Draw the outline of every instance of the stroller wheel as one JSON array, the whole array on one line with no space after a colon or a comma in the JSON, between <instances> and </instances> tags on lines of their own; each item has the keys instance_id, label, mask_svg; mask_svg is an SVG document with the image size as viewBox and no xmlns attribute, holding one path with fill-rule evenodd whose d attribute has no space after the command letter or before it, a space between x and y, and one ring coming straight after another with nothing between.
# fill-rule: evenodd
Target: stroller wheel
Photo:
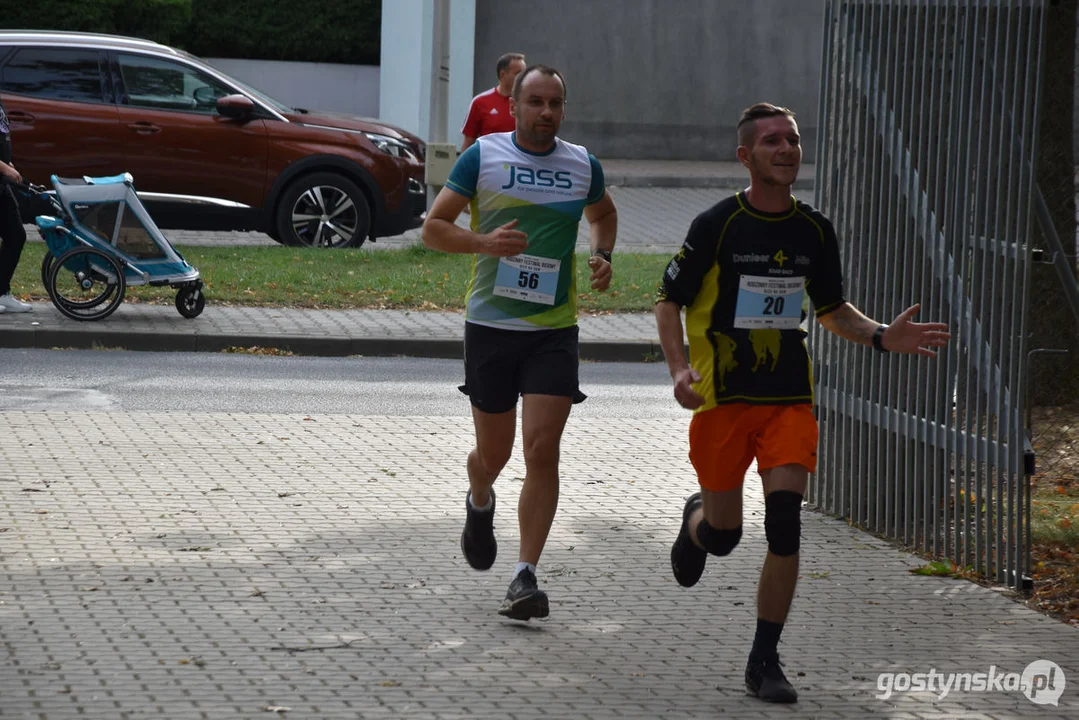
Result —
<instances>
[{"instance_id":1,"label":"stroller wheel","mask_svg":"<svg viewBox=\"0 0 1079 720\"><path fill-rule=\"evenodd\" d=\"M187 286L179 289L176 296L176 307L179 313L185 318L192 319L200 315L204 308L205 304L205 297L200 286Z\"/></svg>"},{"instance_id":2,"label":"stroller wheel","mask_svg":"<svg viewBox=\"0 0 1079 720\"><path fill-rule=\"evenodd\" d=\"M50 271L55 259L50 251L46 250L45 254L42 259L41 268L41 279L43 287L48 288L48 279Z\"/></svg>"},{"instance_id":3,"label":"stroller wheel","mask_svg":"<svg viewBox=\"0 0 1079 720\"><path fill-rule=\"evenodd\" d=\"M87 247L79 247L65 253L51 264L46 279L45 287L57 309L66 316L76 320L94 320L106 317L116 310L123 300L126 290L126 280L122 266L115 258L98 249Z\"/></svg>"}]
</instances>

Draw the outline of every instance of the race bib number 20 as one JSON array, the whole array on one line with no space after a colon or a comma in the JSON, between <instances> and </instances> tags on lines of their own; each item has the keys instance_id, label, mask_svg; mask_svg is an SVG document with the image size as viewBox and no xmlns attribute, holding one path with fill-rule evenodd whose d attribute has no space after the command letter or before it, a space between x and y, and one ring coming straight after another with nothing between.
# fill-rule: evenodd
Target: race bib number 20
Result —
<instances>
[{"instance_id":1,"label":"race bib number 20","mask_svg":"<svg viewBox=\"0 0 1079 720\"><path fill-rule=\"evenodd\" d=\"M558 282L561 260L521 254L516 256L501 258L499 262L493 290L494 295L547 305L554 305Z\"/></svg>"},{"instance_id":2,"label":"race bib number 20","mask_svg":"<svg viewBox=\"0 0 1079 720\"><path fill-rule=\"evenodd\" d=\"M805 277L743 276L740 279L734 322L735 328L761 329L765 328L778 329L793 329L799 327L804 296Z\"/></svg>"}]
</instances>

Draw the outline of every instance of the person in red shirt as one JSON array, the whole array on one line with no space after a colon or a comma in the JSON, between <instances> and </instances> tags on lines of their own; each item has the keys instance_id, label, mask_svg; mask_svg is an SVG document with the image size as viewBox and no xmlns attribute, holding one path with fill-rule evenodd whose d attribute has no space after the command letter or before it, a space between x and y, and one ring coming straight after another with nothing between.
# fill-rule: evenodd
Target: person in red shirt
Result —
<instances>
[{"instance_id":1,"label":"person in red shirt","mask_svg":"<svg viewBox=\"0 0 1079 720\"><path fill-rule=\"evenodd\" d=\"M493 133L514 131L516 127L515 119L510 115L509 100L516 77L525 67L525 56L520 53L506 53L499 58L496 67L499 82L497 86L473 98L462 131L464 138L461 150L462 153L481 136Z\"/></svg>"}]
</instances>

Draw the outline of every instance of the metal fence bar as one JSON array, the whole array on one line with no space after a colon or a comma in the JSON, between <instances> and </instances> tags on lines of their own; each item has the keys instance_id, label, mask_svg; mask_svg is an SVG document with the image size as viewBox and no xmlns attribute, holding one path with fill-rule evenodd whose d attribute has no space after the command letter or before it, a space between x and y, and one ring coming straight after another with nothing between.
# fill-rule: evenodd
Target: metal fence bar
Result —
<instances>
[{"instance_id":1,"label":"metal fence bar","mask_svg":"<svg viewBox=\"0 0 1079 720\"><path fill-rule=\"evenodd\" d=\"M902 542L909 545L917 545L922 534L920 521L924 499L921 492L925 486L925 474L921 471L921 444L910 440L915 431L909 425L904 432L908 440L902 446L904 462L900 473L904 486L899 498L903 503ZM917 20L917 6L907 6L899 9L897 24L901 31L902 51L897 54L901 61L902 72L899 93L901 97L910 97L912 93L913 38ZM908 212L904 212L903 199L914 195L910 186L910 174L901 166L897 174L899 186L896 205L897 233L903 240L903 245L909 245L914 236L911 230L913 219ZM921 393L911 377L912 364L907 362L899 386L906 397L903 407L909 407ZM915 122L914 103L906 103L898 124L902 127L911 127ZM892 156L902 157L901 148L896 147ZM917 270L912 262L904 265L913 273ZM901 286L909 287L912 283L905 282ZM920 289L918 297L922 296L924 289ZM919 280L925 275L919 274Z\"/></svg>"},{"instance_id":2,"label":"metal fence bar","mask_svg":"<svg viewBox=\"0 0 1079 720\"><path fill-rule=\"evenodd\" d=\"M946 435L944 446L934 455L938 460L934 485L933 543L928 549L937 556L949 553L955 546L949 531L952 525L953 509L958 507L957 498L950 498L951 456L950 448L954 446L952 435ZM942 166L947 169L944 185L945 192L942 198L943 218L954 218L956 214L948 212L949 201L954 204L956 162L942 162L940 145L932 156L926 151L925 162L914 159L915 167L928 167L927 177L937 176ZM923 241L934 236L938 231L927 198L915 184L915 204ZM954 426L953 401L954 384L946 381L936 386L936 411L939 417L944 417L944 427ZM929 0L927 4L926 31L931 26L936 33L940 14L958 13L959 9L950 2L942 6ZM962 86L960 74L952 72L949 84L941 83L942 93L946 87L949 99L958 97ZM946 284L941 283L941 293L945 300L940 317L954 317L953 306ZM952 42L965 48L970 42L961 40L968 29L964 24L962 34L958 20ZM970 120L963 117L969 113L969 105L960 101L956 121L961 125ZM950 367L959 353L946 353L943 361ZM954 246L944 245L943 252L945 257L955 257ZM918 137L928 137L930 130L927 125L922 125ZM935 39L928 45L935 51L940 41ZM956 228L952 228L944 237L955 237ZM930 416L931 408L927 400L925 415ZM953 373L945 371L944 378L953 378ZM929 165L928 157L934 157L934 165ZM934 63L938 54L933 52ZM964 66L968 55L964 53Z\"/></svg>"},{"instance_id":3,"label":"metal fence bar","mask_svg":"<svg viewBox=\"0 0 1079 720\"><path fill-rule=\"evenodd\" d=\"M896 442L896 435L880 433L885 448L882 454L885 504L885 532L905 542L899 531L899 521L903 501L901 495L902 487L899 449ZM887 252L883 253L886 282L882 284L886 294L874 316L888 319L894 314L894 303L897 298L902 302L902 288L906 287L906 268L901 258L901 243L888 246ZM884 7L884 26L883 61L885 97L889 98L897 94L899 66L896 49L898 26L896 20L897 6ZM884 176L881 219L884 230L882 237L896 237L896 174L890 169ZM885 398L889 406L897 404L900 391L897 377L903 358L896 355L884 356L883 367ZM887 133L883 140L886 160L882 165L891 166L898 154L898 142L895 133Z\"/></svg>"},{"instance_id":4,"label":"metal fence bar","mask_svg":"<svg viewBox=\"0 0 1079 720\"><path fill-rule=\"evenodd\" d=\"M978 235L980 231L976 203L978 178L984 176L985 170L980 165L984 156L985 135L980 132L980 120L986 116L984 75L978 76L982 61L980 54L975 56L969 80L970 106L978 109L972 118L971 135L978 140L969 148L968 163L975 171L972 180L956 185L963 194L960 214L954 219L960 224L953 239L956 248L955 257L962 262L968 255L966 244L969 236ZM961 565L971 565L972 555L970 544L970 458L968 453L953 457L956 476L957 494L955 494L957 515L955 525L956 551L954 556ZM970 383L964 383L963 396L958 393L958 382L955 400L957 433L970 427ZM953 297L962 309L958 330L960 338L973 336L973 310L967 307L965 294ZM973 44L980 45L987 26L985 13L975 13L974 35L970 38ZM970 357L973 348L968 345L966 352L962 352L958 371L961 377L971 377ZM964 268L969 277L975 277L974 268ZM972 182L974 187L967 186Z\"/></svg>"},{"instance_id":5,"label":"metal fence bar","mask_svg":"<svg viewBox=\"0 0 1079 720\"><path fill-rule=\"evenodd\" d=\"M1027 110L1019 141L1027 144L1030 161L1021 156L1021 174L1020 197L1031 197L1034 210L1046 209L1044 197L1034 181L1033 164L1039 153L1038 112L1042 99L1044 40L1048 18L1047 9L1042 5L1035 8L1035 16L1031 22L1027 45L1028 51L1027 76L1023 86L1028 90L1023 107ZM1012 586L1022 587L1026 579L1031 576L1031 486L1028 477L1025 482L1020 483L1016 495L1014 536L1010 544L1014 551ZM1019 313L1016 373L1014 379L1023 389L1023 397L1027 397L1028 384L1027 364L1029 360L1027 340L1027 313L1029 308L1032 271L1031 252L1023 256L1021 289L1017 293L1023 302L1016 304L1024 310ZM1064 282L1065 291L1072 290L1072 311L1079 321L1079 293L1072 275L1066 276L1074 282ZM1023 438L1025 452L1030 449L1021 419L1015 433ZM1028 215L1024 230L1029 238L1032 231L1033 221ZM1050 221L1049 225L1055 238L1055 229Z\"/></svg>"}]
</instances>

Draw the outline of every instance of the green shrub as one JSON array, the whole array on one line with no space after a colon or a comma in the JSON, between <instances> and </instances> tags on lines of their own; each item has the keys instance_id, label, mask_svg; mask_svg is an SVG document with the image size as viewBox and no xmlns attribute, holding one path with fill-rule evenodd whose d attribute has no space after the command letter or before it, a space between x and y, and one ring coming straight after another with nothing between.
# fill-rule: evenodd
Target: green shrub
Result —
<instances>
[{"instance_id":1,"label":"green shrub","mask_svg":"<svg viewBox=\"0 0 1079 720\"><path fill-rule=\"evenodd\" d=\"M292 0L50 0L36 0L4 9L0 16L0 28L81 31L125 35L150 39L187 50L197 55L211 57L362 64L379 64L380 57L381 0L322 0L315 4Z\"/></svg>"},{"instance_id":2,"label":"green shrub","mask_svg":"<svg viewBox=\"0 0 1079 720\"><path fill-rule=\"evenodd\" d=\"M381 0L322 0L316 3L309 2L252 0L193 0L193 16L188 36L181 42L183 48L199 56L361 64L379 64L380 57Z\"/></svg>"},{"instance_id":3,"label":"green shrub","mask_svg":"<svg viewBox=\"0 0 1079 720\"><path fill-rule=\"evenodd\" d=\"M70 0L37 0L6 7L0 17L0 27L8 29L33 29L93 32L136 36L168 44L187 32L192 20L192 0L93 0L89 2L77 2Z\"/></svg>"}]
</instances>

